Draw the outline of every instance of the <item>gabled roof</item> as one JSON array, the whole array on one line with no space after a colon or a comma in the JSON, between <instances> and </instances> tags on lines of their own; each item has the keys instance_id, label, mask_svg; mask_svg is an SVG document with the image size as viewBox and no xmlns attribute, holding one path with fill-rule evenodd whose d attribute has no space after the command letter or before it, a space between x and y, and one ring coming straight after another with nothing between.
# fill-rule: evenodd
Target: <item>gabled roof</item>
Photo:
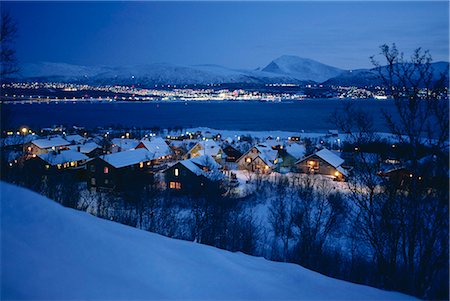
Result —
<instances>
[{"instance_id":1,"label":"gabled roof","mask_svg":"<svg viewBox=\"0 0 450 301\"><path fill-rule=\"evenodd\" d=\"M181 161L179 163L198 176L203 176L213 181L218 180L225 176L219 171L220 166L211 156L205 155L207 156L201 156ZM201 168L206 165L210 171L205 171Z\"/></svg>"},{"instance_id":2,"label":"gabled roof","mask_svg":"<svg viewBox=\"0 0 450 301\"><path fill-rule=\"evenodd\" d=\"M46 149L54 147L71 145L69 144L71 143L59 136L55 136L57 137L51 137L43 139L37 139L32 141L31 143L37 146L42 149Z\"/></svg>"},{"instance_id":3,"label":"gabled roof","mask_svg":"<svg viewBox=\"0 0 450 301\"><path fill-rule=\"evenodd\" d=\"M192 150L192 149L196 147L198 145L200 146L202 150L199 152L203 155L205 155L216 156L221 150L220 146L214 141L212 140L205 140L197 143L189 152L190 154Z\"/></svg>"},{"instance_id":4,"label":"gabled roof","mask_svg":"<svg viewBox=\"0 0 450 301\"><path fill-rule=\"evenodd\" d=\"M278 151L276 150L274 150L269 146L265 144L259 144L255 146L254 146L259 152L260 153L259 156L265 163L269 165L273 164L275 160L278 156Z\"/></svg>"},{"instance_id":5,"label":"gabled roof","mask_svg":"<svg viewBox=\"0 0 450 301\"><path fill-rule=\"evenodd\" d=\"M86 140L86 139L81 136L77 134L73 135L69 135L65 136L65 139L69 142L81 143Z\"/></svg>"},{"instance_id":6,"label":"gabled roof","mask_svg":"<svg viewBox=\"0 0 450 301\"><path fill-rule=\"evenodd\" d=\"M336 168L340 166L344 161L344 160L329 150L325 148L323 148L323 149L305 158L301 159L296 162L296 164L305 160L313 156L316 156L320 158L331 165Z\"/></svg>"},{"instance_id":7,"label":"gabled roof","mask_svg":"<svg viewBox=\"0 0 450 301\"><path fill-rule=\"evenodd\" d=\"M154 154L143 148L138 149L134 149L101 156L99 158L103 160L111 165L116 168L120 168L137 164L141 162L146 162L151 160L154 158Z\"/></svg>"},{"instance_id":8,"label":"gabled roof","mask_svg":"<svg viewBox=\"0 0 450 301\"><path fill-rule=\"evenodd\" d=\"M102 148L99 145L94 142L87 142L89 143L73 145L69 146L69 149L77 151L79 146L80 148L79 152L84 153L84 154L89 153L98 148Z\"/></svg>"},{"instance_id":9,"label":"gabled roof","mask_svg":"<svg viewBox=\"0 0 450 301\"><path fill-rule=\"evenodd\" d=\"M123 150L127 150L134 149L139 143L139 141L134 139L118 138L114 138L111 140L112 144L113 144L119 147Z\"/></svg>"},{"instance_id":10,"label":"gabled roof","mask_svg":"<svg viewBox=\"0 0 450 301\"><path fill-rule=\"evenodd\" d=\"M139 144L141 144L149 151L155 154L155 158L159 158L163 156L167 156L171 154L171 150L167 143L166 144L165 140L160 137L156 137L150 140L148 139L142 139Z\"/></svg>"},{"instance_id":11,"label":"gabled roof","mask_svg":"<svg viewBox=\"0 0 450 301\"><path fill-rule=\"evenodd\" d=\"M63 164L65 163L78 161L90 159L87 156L79 152L72 150L66 150L64 151L59 152L61 153L53 152L48 152L50 153L42 154L41 154L37 156L51 165Z\"/></svg>"}]
</instances>

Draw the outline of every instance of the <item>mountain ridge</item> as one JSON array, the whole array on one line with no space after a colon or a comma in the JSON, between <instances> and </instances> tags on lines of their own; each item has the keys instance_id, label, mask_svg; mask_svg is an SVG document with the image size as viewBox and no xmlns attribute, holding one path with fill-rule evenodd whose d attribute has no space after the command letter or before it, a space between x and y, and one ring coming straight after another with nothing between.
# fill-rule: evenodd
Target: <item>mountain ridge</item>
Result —
<instances>
[{"instance_id":1,"label":"mountain ridge","mask_svg":"<svg viewBox=\"0 0 450 301\"><path fill-rule=\"evenodd\" d=\"M15 80L79 82L94 84L135 84L148 85L171 84L175 85L188 84L215 84L238 83L258 84L279 83L292 83L296 84L313 83L320 83L328 85L366 86L380 83L374 68L347 70L327 65L311 59L290 55L283 55L269 62L266 66L253 69L236 69L216 64L181 65L166 63L157 63L123 66L87 66L64 63L44 62L22 64L20 73L15 76ZM441 61L432 64L438 67L434 77L447 68L449 63Z\"/></svg>"}]
</instances>

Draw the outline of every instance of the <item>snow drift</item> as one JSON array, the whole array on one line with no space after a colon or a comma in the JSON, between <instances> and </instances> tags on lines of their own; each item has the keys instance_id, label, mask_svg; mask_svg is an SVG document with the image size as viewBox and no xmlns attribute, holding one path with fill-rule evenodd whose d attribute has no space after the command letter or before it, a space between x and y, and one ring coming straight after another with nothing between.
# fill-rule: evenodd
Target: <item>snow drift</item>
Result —
<instances>
[{"instance_id":1,"label":"snow drift","mask_svg":"<svg viewBox=\"0 0 450 301\"><path fill-rule=\"evenodd\" d=\"M2 224L1 259L1 299L8 299L288 299L378 299L409 299L409 296L333 279L292 264L273 262L239 253L233 253L190 242L171 239L112 222L93 217L86 213L66 208L33 192L4 183L0 183Z\"/></svg>"}]
</instances>

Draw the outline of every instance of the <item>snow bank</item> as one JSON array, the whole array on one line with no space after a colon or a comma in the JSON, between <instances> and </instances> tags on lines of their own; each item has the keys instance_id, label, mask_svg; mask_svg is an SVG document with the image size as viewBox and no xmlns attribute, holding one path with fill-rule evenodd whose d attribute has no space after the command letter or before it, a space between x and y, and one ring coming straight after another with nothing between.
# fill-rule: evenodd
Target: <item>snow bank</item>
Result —
<instances>
[{"instance_id":1,"label":"snow bank","mask_svg":"<svg viewBox=\"0 0 450 301\"><path fill-rule=\"evenodd\" d=\"M409 299L409 296L354 284L326 277L293 264L277 263L239 253L233 253L190 242L171 239L112 222L96 218L88 214L63 207L33 192L4 183L0 183L2 224L1 249L1 299L272 299L341 299L366 300Z\"/></svg>"}]
</instances>

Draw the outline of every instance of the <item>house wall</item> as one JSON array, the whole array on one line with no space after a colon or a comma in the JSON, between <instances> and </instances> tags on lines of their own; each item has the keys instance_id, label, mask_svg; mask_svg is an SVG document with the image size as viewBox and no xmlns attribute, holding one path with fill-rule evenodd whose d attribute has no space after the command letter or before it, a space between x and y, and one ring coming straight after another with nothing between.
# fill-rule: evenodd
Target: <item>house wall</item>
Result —
<instances>
[{"instance_id":1,"label":"house wall","mask_svg":"<svg viewBox=\"0 0 450 301\"><path fill-rule=\"evenodd\" d=\"M194 173L188 169L181 163L178 163L164 171L165 180L167 189L174 193L202 194L211 190L209 189L218 189L218 183L213 182L203 176L199 176ZM178 169L178 175L174 174L176 169ZM171 182L175 185L171 188Z\"/></svg>"},{"instance_id":2,"label":"house wall","mask_svg":"<svg viewBox=\"0 0 450 301\"><path fill-rule=\"evenodd\" d=\"M308 158L306 158L298 163L296 165L298 172L303 173L310 173L326 175L335 177L335 174L337 170L331 165L330 164L319 157L315 155L312 156ZM315 165L309 165L311 164L307 163L311 161L313 161Z\"/></svg>"},{"instance_id":3,"label":"house wall","mask_svg":"<svg viewBox=\"0 0 450 301\"><path fill-rule=\"evenodd\" d=\"M153 182L153 174L150 169L150 168L146 163L142 168L137 164L120 168L116 168L100 158L96 158L86 163L86 178L88 187L116 188L122 190L132 186L136 186L149 184ZM107 173L105 173L105 167L109 168Z\"/></svg>"},{"instance_id":4,"label":"house wall","mask_svg":"<svg viewBox=\"0 0 450 301\"><path fill-rule=\"evenodd\" d=\"M247 170L253 172L267 173L271 172L271 168L265 168L266 164L259 156L259 152L256 148L252 148L244 155L237 161L239 170ZM251 158L251 162L247 162L247 158Z\"/></svg>"}]
</instances>

